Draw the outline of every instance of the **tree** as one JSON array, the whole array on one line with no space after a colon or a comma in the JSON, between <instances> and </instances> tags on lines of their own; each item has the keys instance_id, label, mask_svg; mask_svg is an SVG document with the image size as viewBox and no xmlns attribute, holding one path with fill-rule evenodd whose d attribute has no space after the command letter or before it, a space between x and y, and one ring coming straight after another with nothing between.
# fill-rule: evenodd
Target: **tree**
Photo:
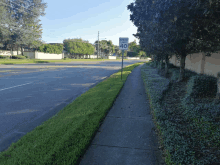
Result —
<instances>
[{"instance_id":1,"label":"tree","mask_svg":"<svg viewBox=\"0 0 220 165\"><path fill-rule=\"evenodd\" d=\"M7 0L0 0L0 23L1 21L0 30L0 45L1 47L5 47L5 42L8 42L10 34L11 34L9 29L7 28L6 24L10 24L11 23L9 10L10 10L10 7L8 2L5 1Z\"/></svg>"},{"instance_id":2,"label":"tree","mask_svg":"<svg viewBox=\"0 0 220 165\"><path fill-rule=\"evenodd\" d=\"M134 25L138 27L138 31L135 36L140 38L140 44L143 48L141 49L151 48L147 52L155 53L158 60L163 60L165 56L167 62L167 57L171 57L172 53L176 55L181 61L179 81L183 80L184 76L185 60L187 55L195 52L204 51L213 51L216 49L208 50L201 45L201 43L207 43L206 41L198 38L194 35L199 28L195 28L194 24L199 15L201 21L205 18L203 13L206 9L210 10L205 4L201 7L197 7L197 3L193 1L187 0L177 0L163 1L159 0L155 1L147 0L140 0L127 6L132 13L129 18L133 21ZM216 46L217 39L214 39L214 41L209 41L209 47ZM207 33L202 35L210 38L211 32ZM196 25L204 30L204 24L200 25L197 23ZM149 28L156 30L150 32ZM167 53L163 54L164 49Z\"/></svg>"},{"instance_id":3,"label":"tree","mask_svg":"<svg viewBox=\"0 0 220 165\"><path fill-rule=\"evenodd\" d=\"M128 44L129 46L128 45L129 51L134 51L134 49L135 49L137 45L136 40L132 41L134 42L131 42Z\"/></svg>"},{"instance_id":4,"label":"tree","mask_svg":"<svg viewBox=\"0 0 220 165\"><path fill-rule=\"evenodd\" d=\"M88 55L94 54L94 48L92 44L88 43L86 43L86 49L85 54Z\"/></svg>"},{"instance_id":5,"label":"tree","mask_svg":"<svg viewBox=\"0 0 220 165\"><path fill-rule=\"evenodd\" d=\"M139 57L146 57L146 52L142 51L141 50L138 54Z\"/></svg>"},{"instance_id":6,"label":"tree","mask_svg":"<svg viewBox=\"0 0 220 165\"><path fill-rule=\"evenodd\" d=\"M65 50L72 55L77 56L75 55L80 55L80 56L84 55L88 55L88 54L90 55L94 53L94 48L92 44L91 44L87 41L80 39L66 39L62 42L64 43Z\"/></svg>"},{"instance_id":7,"label":"tree","mask_svg":"<svg viewBox=\"0 0 220 165\"><path fill-rule=\"evenodd\" d=\"M112 54L115 53L115 47L110 39L109 41L106 40L102 40L100 41L99 42L99 50L100 52L105 54L106 55ZM98 42L96 39L95 43L96 49L98 53Z\"/></svg>"},{"instance_id":8,"label":"tree","mask_svg":"<svg viewBox=\"0 0 220 165\"><path fill-rule=\"evenodd\" d=\"M135 40L134 41L129 43L128 46L128 55L134 57L132 56L137 56L140 50L140 46L138 45L137 44Z\"/></svg>"},{"instance_id":9,"label":"tree","mask_svg":"<svg viewBox=\"0 0 220 165\"><path fill-rule=\"evenodd\" d=\"M121 53L121 49L120 51L119 46L115 46L115 53L118 55L122 54Z\"/></svg>"},{"instance_id":10,"label":"tree","mask_svg":"<svg viewBox=\"0 0 220 165\"><path fill-rule=\"evenodd\" d=\"M39 16L43 16L45 15L44 11L46 7L46 3L42 3L41 0L15 0L13 1L1 0L1 8L3 9L1 15L1 26L0 33L4 35L1 36L5 39L3 40L2 38L1 42L4 47L6 50L9 44L12 50L15 45L20 46L22 51L23 46L27 46L38 47L41 42L40 41L40 40L42 33L41 25L39 24L40 20L39 21ZM23 55L23 50L22 53Z\"/></svg>"},{"instance_id":11,"label":"tree","mask_svg":"<svg viewBox=\"0 0 220 165\"><path fill-rule=\"evenodd\" d=\"M38 50L41 52L53 54L61 54L63 51L63 45L61 44L49 45L51 44L42 44L39 48L38 46Z\"/></svg>"}]
</instances>

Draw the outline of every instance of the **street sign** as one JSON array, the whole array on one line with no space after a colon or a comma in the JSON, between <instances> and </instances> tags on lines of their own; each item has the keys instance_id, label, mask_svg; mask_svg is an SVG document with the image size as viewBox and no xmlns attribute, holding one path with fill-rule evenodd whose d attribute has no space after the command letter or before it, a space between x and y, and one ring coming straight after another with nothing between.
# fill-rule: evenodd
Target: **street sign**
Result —
<instances>
[{"instance_id":1,"label":"street sign","mask_svg":"<svg viewBox=\"0 0 220 165\"><path fill-rule=\"evenodd\" d=\"M124 50L128 50L128 38L124 37L120 37L119 40L119 49L122 50L122 62L121 77L121 81L122 79L123 66L123 62Z\"/></svg>"},{"instance_id":2,"label":"street sign","mask_svg":"<svg viewBox=\"0 0 220 165\"><path fill-rule=\"evenodd\" d=\"M128 50L128 38L120 37L119 40L119 49L122 50Z\"/></svg>"}]
</instances>

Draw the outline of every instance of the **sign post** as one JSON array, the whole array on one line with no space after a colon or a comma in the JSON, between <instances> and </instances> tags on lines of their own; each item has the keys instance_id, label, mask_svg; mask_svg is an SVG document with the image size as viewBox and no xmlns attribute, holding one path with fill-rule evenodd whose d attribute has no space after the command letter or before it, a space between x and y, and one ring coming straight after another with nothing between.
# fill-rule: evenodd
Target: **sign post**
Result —
<instances>
[{"instance_id":1,"label":"sign post","mask_svg":"<svg viewBox=\"0 0 220 165\"><path fill-rule=\"evenodd\" d=\"M119 40L119 49L122 50L122 64L121 75L121 79L122 81L122 76L123 66L123 62L124 50L128 50L128 38L120 37Z\"/></svg>"}]
</instances>

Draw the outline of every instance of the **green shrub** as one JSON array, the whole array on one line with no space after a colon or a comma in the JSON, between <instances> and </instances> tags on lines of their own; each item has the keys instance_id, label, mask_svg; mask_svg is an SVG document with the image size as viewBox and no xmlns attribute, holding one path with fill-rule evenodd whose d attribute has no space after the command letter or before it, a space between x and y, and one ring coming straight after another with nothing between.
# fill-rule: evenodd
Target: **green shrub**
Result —
<instances>
[{"instance_id":1,"label":"green shrub","mask_svg":"<svg viewBox=\"0 0 220 165\"><path fill-rule=\"evenodd\" d=\"M7 56L0 55L0 59L5 59L6 57Z\"/></svg>"},{"instance_id":2,"label":"green shrub","mask_svg":"<svg viewBox=\"0 0 220 165\"><path fill-rule=\"evenodd\" d=\"M71 58L64 57L64 60L67 60Z\"/></svg>"},{"instance_id":3,"label":"green shrub","mask_svg":"<svg viewBox=\"0 0 220 165\"><path fill-rule=\"evenodd\" d=\"M196 76L192 76L189 80L187 86L187 94L192 97L207 97L205 96L211 97L215 96L217 91L217 78L216 78L212 76L202 75L198 75Z\"/></svg>"},{"instance_id":4,"label":"green shrub","mask_svg":"<svg viewBox=\"0 0 220 165\"><path fill-rule=\"evenodd\" d=\"M44 44L42 45L37 49L41 52L55 54L61 54L63 51L63 45L61 44L49 45L51 44Z\"/></svg>"},{"instance_id":5,"label":"green shrub","mask_svg":"<svg viewBox=\"0 0 220 165\"><path fill-rule=\"evenodd\" d=\"M151 62L150 65L152 67L157 68L157 60L156 62L155 60Z\"/></svg>"},{"instance_id":6,"label":"green shrub","mask_svg":"<svg viewBox=\"0 0 220 165\"><path fill-rule=\"evenodd\" d=\"M16 56L12 55L12 59L26 59L26 56L22 56L18 55Z\"/></svg>"},{"instance_id":7,"label":"green shrub","mask_svg":"<svg viewBox=\"0 0 220 165\"><path fill-rule=\"evenodd\" d=\"M177 81L179 78L180 71L179 68L171 68L170 67L169 72L173 72L172 73L171 81Z\"/></svg>"},{"instance_id":8,"label":"green shrub","mask_svg":"<svg viewBox=\"0 0 220 165\"><path fill-rule=\"evenodd\" d=\"M191 70L185 69L185 77L190 78L190 77L198 75L198 73L196 73L196 72Z\"/></svg>"},{"instance_id":9,"label":"green shrub","mask_svg":"<svg viewBox=\"0 0 220 165\"><path fill-rule=\"evenodd\" d=\"M182 102L178 105L182 107L181 116L171 112L176 112L176 108L172 111L168 108L166 108L166 104L163 104L160 97L166 93L172 86L172 83L165 87L161 86L167 79L162 80L154 74L156 73L155 68L147 68L147 66L142 66L142 77L144 81L146 88L146 93L149 95L150 105L158 125L160 125L156 127L160 130L163 140L164 148L167 150L166 161L167 164L193 164L197 165L202 164L219 164L220 131L219 122L214 122L217 117L220 122L220 105L216 105L212 103L203 102L201 103L195 104L195 99L189 95L189 91L181 101ZM202 76L192 71L188 70L184 73L186 77L190 77L190 80L195 79L191 84L194 84L195 86L191 86L191 90L199 88L201 90L206 94L213 89L217 90L216 86L217 78L210 76ZM179 67L174 67L169 70L173 73L172 79L177 79L179 75ZM213 152L207 152L207 148L208 149ZM176 120L177 117L180 120ZM203 85L206 81L207 83ZM161 88L161 92L159 92Z\"/></svg>"},{"instance_id":10,"label":"green shrub","mask_svg":"<svg viewBox=\"0 0 220 165\"><path fill-rule=\"evenodd\" d=\"M171 68L178 68L178 67L172 64L173 63L168 63L168 67Z\"/></svg>"}]
</instances>

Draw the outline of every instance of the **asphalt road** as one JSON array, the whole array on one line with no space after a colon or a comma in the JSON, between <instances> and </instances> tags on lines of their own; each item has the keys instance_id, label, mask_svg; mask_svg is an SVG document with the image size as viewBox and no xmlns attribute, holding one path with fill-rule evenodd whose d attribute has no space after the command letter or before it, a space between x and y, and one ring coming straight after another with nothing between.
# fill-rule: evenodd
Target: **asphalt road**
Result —
<instances>
[{"instance_id":1,"label":"asphalt road","mask_svg":"<svg viewBox=\"0 0 220 165\"><path fill-rule=\"evenodd\" d=\"M31 64L4 65L0 65L0 143L0 152L5 150L14 142L18 141L22 136L31 131L36 127L53 116L59 111L79 96L95 85L119 70L121 67L121 61L106 61L104 62L73 62L65 63ZM124 67L131 64L142 61L147 61L145 60L124 60Z\"/></svg>"}]
</instances>

